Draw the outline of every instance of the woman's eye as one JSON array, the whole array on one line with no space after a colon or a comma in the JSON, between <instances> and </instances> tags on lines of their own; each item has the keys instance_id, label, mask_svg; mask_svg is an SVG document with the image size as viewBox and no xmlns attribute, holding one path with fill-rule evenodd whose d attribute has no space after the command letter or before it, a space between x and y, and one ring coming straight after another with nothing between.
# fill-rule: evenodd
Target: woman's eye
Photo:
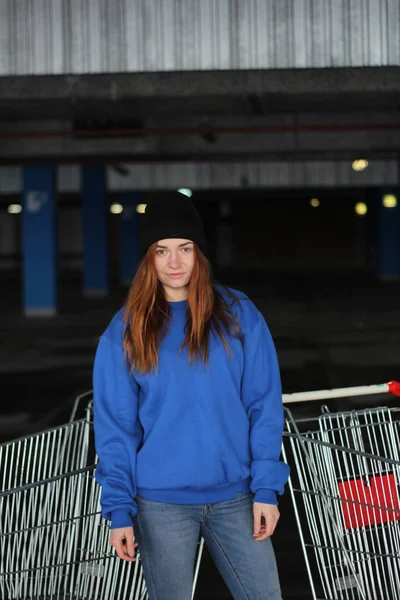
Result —
<instances>
[{"instance_id":1,"label":"woman's eye","mask_svg":"<svg viewBox=\"0 0 400 600\"><path fill-rule=\"evenodd\" d=\"M190 252L192 249L191 247L185 247L184 249L183 247L183 252L186 253Z\"/></svg>"},{"instance_id":2,"label":"woman's eye","mask_svg":"<svg viewBox=\"0 0 400 600\"><path fill-rule=\"evenodd\" d=\"M162 255L164 252L164 250L156 250L156 255Z\"/></svg>"}]
</instances>

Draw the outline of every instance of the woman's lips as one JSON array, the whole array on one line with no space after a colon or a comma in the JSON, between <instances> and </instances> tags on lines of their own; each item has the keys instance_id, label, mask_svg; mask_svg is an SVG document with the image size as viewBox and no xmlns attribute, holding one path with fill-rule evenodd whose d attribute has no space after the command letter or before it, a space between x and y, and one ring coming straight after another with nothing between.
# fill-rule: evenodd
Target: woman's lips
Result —
<instances>
[{"instance_id":1,"label":"woman's lips","mask_svg":"<svg viewBox=\"0 0 400 600\"><path fill-rule=\"evenodd\" d=\"M185 274L183 273L171 273L173 274L168 274L168 277L175 278L173 279L181 277Z\"/></svg>"}]
</instances>

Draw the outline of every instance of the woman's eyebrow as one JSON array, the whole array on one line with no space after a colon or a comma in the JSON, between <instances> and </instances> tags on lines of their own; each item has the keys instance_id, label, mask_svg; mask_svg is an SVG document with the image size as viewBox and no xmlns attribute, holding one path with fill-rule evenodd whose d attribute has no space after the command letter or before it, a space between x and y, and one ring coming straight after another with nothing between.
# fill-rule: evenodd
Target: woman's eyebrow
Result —
<instances>
[{"instance_id":1,"label":"woman's eyebrow","mask_svg":"<svg viewBox=\"0 0 400 600\"><path fill-rule=\"evenodd\" d=\"M178 246L181 247L187 246L191 244L193 245L193 242L189 241L185 243L184 243ZM162 246L164 245L157 244L157 248L165 249L169 249L168 248L167 246Z\"/></svg>"}]
</instances>

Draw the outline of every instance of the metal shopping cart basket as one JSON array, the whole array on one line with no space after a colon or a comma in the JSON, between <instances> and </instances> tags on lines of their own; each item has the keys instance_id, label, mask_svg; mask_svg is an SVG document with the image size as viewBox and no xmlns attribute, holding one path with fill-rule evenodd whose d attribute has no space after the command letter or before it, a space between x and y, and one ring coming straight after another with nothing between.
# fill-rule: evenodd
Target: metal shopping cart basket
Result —
<instances>
[{"instance_id":1,"label":"metal shopping cart basket","mask_svg":"<svg viewBox=\"0 0 400 600\"><path fill-rule=\"evenodd\" d=\"M288 408L284 435L283 456L293 469L289 485L310 582L313 599L390 600L400 599L400 454L400 408L378 408L332 413L325 406L320 417L295 420ZM331 398L391 392L400 396L400 384L393 382L383 385L287 395L284 399L286 403L304 400Z\"/></svg>"},{"instance_id":2,"label":"metal shopping cart basket","mask_svg":"<svg viewBox=\"0 0 400 600\"><path fill-rule=\"evenodd\" d=\"M400 597L400 575L399 571L400 541L398 522L400 515L398 487L400 481L399 436L400 410L382 408L344 413L324 412L319 418L296 420L287 412L283 452L292 469L290 487L312 591L313 598L387 600ZM4 600L80 599L93 600L146 600L147 595L139 554L136 563L128 563L117 558L108 543L109 529L100 512L99 487L93 477L96 463L92 432L91 392L77 399L70 422L62 426L0 446L0 597ZM284 403L314 399L391 391L399 393L399 389L390 385L285 395ZM193 582L193 597L201 559L204 541L200 539ZM77 418L78 406L85 397L89 401L82 418Z\"/></svg>"},{"instance_id":3,"label":"metal shopping cart basket","mask_svg":"<svg viewBox=\"0 0 400 600\"><path fill-rule=\"evenodd\" d=\"M139 555L136 563L128 563L117 558L109 543L109 525L101 517L99 500L100 488L93 477L97 460L93 443L91 391L77 398L68 424L17 440L0 445L0 599L5 600L79 600L144 600L148 598ZM194 594L204 542L199 543L193 586ZM89 402L83 410L83 416L77 419L79 406L85 398Z\"/></svg>"}]
</instances>

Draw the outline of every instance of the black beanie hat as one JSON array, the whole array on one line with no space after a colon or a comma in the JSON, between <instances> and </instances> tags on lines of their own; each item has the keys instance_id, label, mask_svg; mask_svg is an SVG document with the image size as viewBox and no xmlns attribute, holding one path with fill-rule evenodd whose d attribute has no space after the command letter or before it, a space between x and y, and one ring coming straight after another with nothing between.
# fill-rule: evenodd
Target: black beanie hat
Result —
<instances>
[{"instance_id":1,"label":"black beanie hat","mask_svg":"<svg viewBox=\"0 0 400 600\"><path fill-rule=\"evenodd\" d=\"M176 193L172 196L158 197L149 200L145 211L140 220L140 247L143 256L151 244L163 239L176 238L181 238L190 240L197 244L203 253L207 254L207 243L205 237L203 226L200 216L190 198L180 193Z\"/></svg>"}]
</instances>

